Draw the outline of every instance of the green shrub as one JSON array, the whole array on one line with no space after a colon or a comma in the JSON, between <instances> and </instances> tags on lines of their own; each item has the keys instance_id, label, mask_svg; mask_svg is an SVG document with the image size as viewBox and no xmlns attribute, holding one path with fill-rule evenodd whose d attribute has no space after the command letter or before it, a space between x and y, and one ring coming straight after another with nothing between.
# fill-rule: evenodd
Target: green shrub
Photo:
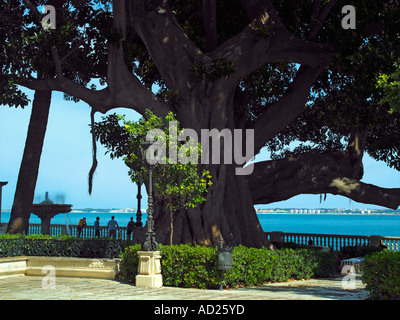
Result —
<instances>
[{"instance_id":1,"label":"green shrub","mask_svg":"<svg viewBox=\"0 0 400 320\"><path fill-rule=\"evenodd\" d=\"M252 286L266 282L260 279L271 279L272 267L271 262L277 251L273 251L265 249L248 248L243 246L238 246L234 248L233 255L233 268L225 273L225 284L231 287L244 286Z\"/></svg>"},{"instance_id":2,"label":"green shrub","mask_svg":"<svg viewBox=\"0 0 400 320\"><path fill-rule=\"evenodd\" d=\"M302 245L295 242L289 241L291 242L284 242L279 241L271 243L278 249L284 248L293 249L297 249L304 248L308 247L306 245Z\"/></svg>"},{"instance_id":3,"label":"green shrub","mask_svg":"<svg viewBox=\"0 0 400 320\"><path fill-rule=\"evenodd\" d=\"M163 281L166 286L197 288L218 288L220 284L230 287L259 285L268 282L286 281L292 278L297 279L308 279L314 277L327 277L333 275L335 257L331 253L312 250L283 248L276 250L249 248L242 246L235 247L233 251L233 268L223 274L218 268L218 249L198 246L182 245L166 246L160 245ZM39 235L28 236L18 235L2 235L0 239L0 257L25 255L30 256L55 256L109 258L121 255L121 267L119 278L124 281L135 282L139 261L137 253L142 248L139 244L131 246L133 242L113 239L88 239L63 236L58 237Z\"/></svg>"},{"instance_id":4,"label":"green shrub","mask_svg":"<svg viewBox=\"0 0 400 320\"><path fill-rule=\"evenodd\" d=\"M224 286L233 287L259 285L268 282L277 282L286 281L292 278L297 279L307 279L315 277L328 277L333 275L335 270L335 257L332 253L312 250L300 249L296 250L290 249L269 250L265 248L259 249L240 246L235 247L233 251L233 267L223 275L218 269L218 249L198 246L183 245L165 246L160 245L162 270L164 285L177 287L218 288L221 282ZM134 282L137 271L138 262L137 253L141 246L127 247L121 256L121 280Z\"/></svg>"},{"instance_id":5,"label":"green shrub","mask_svg":"<svg viewBox=\"0 0 400 320\"><path fill-rule=\"evenodd\" d=\"M400 252L392 252L388 250L383 250L383 251L370 254L365 257L363 269L364 273L362 277L363 282L366 284L366 290L368 291L370 299L385 300L396 300L400 299Z\"/></svg>"},{"instance_id":6,"label":"green shrub","mask_svg":"<svg viewBox=\"0 0 400 320\"><path fill-rule=\"evenodd\" d=\"M163 281L166 286L183 287L189 288L194 287L203 289L208 288L216 288L219 284L221 280L221 273L218 269L218 252L216 248L209 248L200 246L180 245L175 245L171 246L161 246L162 258L162 267Z\"/></svg>"},{"instance_id":7,"label":"green shrub","mask_svg":"<svg viewBox=\"0 0 400 320\"><path fill-rule=\"evenodd\" d=\"M121 257L120 271L118 277L122 280L128 282L135 282L135 277L137 274L139 259L137 253L137 252L141 250L141 245L139 244L135 244L137 245L127 247L125 248L120 257Z\"/></svg>"},{"instance_id":8,"label":"green shrub","mask_svg":"<svg viewBox=\"0 0 400 320\"><path fill-rule=\"evenodd\" d=\"M100 239L92 239L78 238L66 236L62 236L32 235L26 236L18 234L12 235L0 235L0 257L7 257L24 255L29 256L61 256L74 257L97 258L111 258L119 256L125 248L131 245L131 241L104 238Z\"/></svg>"},{"instance_id":9,"label":"green shrub","mask_svg":"<svg viewBox=\"0 0 400 320\"><path fill-rule=\"evenodd\" d=\"M341 260L358 257L363 257L369 254L374 252L378 252L383 250L383 247L380 247L368 245L365 245L361 246L345 246L340 249L338 257Z\"/></svg>"},{"instance_id":10,"label":"green shrub","mask_svg":"<svg viewBox=\"0 0 400 320\"><path fill-rule=\"evenodd\" d=\"M218 254L217 249L198 246L180 245L166 246L160 245L159 248L162 254L161 264L162 264L163 283L167 286L180 287L213 288L217 287L221 280L221 273L217 267L217 258ZM137 272L139 260L137 254L141 249L141 245L136 245L126 248L121 256L121 268L119 276L120 280L134 283Z\"/></svg>"}]
</instances>

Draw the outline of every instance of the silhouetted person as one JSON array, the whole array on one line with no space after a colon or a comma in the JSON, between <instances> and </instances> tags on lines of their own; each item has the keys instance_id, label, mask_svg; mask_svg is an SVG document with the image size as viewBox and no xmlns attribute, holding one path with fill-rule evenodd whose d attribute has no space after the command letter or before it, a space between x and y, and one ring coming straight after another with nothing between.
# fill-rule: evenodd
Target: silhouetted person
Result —
<instances>
[{"instance_id":1,"label":"silhouetted person","mask_svg":"<svg viewBox=\"0 0 400 320\"><path fill-rule=\"evenodd\" d=\"M133 231L133 230L136 226L134 220L133 222L133 217L131 217L129 223L128 221L127 230L127 240L131 240L131 235Z\"/></svg>"},{"instance_id":2,"label":"silhouetted person","mask_svg":"<svg viewBox=\"0 0 400 320\"><path fill-rule=\"evenodd\" d=\"M116 231L119 226L117 222L113 219L116 217L112 216L110 221L108 222L107 226L109 230L109 237L114 238L115 240L116 236Z\"/></svg>"},{"instance_id":3,"label":"silhouetted person","mask_svg":"<svg viewBox=\"0 0 400 320\"><path fill-rule=\"evenodd\" d=\"M84 227L86 227L87 223L86 224L86 219L85 216L82 220L81 218L77 226L77 236L80 237L81 235L81 233Z\"/></svg>"},{"instance_id":4,"label":"silhouetted person","mask_svg":"<svg viewBox=\"0 0 400 320\"><path fill-rule=\"evenodd\" d=\"M100 217L96 217L96 219L94 223L95 237L99 238L100 236L100 227L99 220L100 222Z\"/></svg>"}]
</instances>

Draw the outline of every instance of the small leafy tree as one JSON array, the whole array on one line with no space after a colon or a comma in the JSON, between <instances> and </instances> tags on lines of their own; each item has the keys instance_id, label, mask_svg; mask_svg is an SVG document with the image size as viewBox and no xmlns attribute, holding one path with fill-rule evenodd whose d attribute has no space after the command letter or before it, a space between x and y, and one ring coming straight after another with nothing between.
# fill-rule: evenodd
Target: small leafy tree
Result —
<instances>
[{"instance_id":1,"label":"small leafy tree","mask_svg":"<svg viewBox=\"0 0 400 320\"><path fill-rule=\"evenodd\" d=\"M206 200L204 195L212 184L210 172L206 170L199 171L197 164L201 151L201 145L193 140L179 142L176 138L183 135L184 131L171 112L166 116L165 122L147 109L145 117L137 121L127 121L124 116L113 114L103 117L103 121L94 124L92 130L97 140L107 148L106 155L108 152L112 159L122 157L126 165L130 168L129 173L131 180L140 187L143 182L148 180L148 168L141 154L141 143L151 130L157 129L158 134L155 138L162 153L158 155L158 162L154 167L154 183L156 194L164 200L169 211L171 220L170 245L173 241L173 213L182 208L195 208ZM181 163L171 157L171 149L188 161Z\"/></svg>"}]
</instances>

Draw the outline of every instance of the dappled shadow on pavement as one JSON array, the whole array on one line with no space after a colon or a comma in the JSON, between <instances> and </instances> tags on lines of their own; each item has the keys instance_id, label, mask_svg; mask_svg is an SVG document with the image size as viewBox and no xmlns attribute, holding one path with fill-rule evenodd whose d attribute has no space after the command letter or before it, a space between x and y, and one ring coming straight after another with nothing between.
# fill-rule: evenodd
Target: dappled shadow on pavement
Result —
<instances>
[{"instance_id":1,"label":"dappled shadow on pavement","mask_svg":"<svg viewBox=\"0 0 400 320\"><path fill-rule=\"evenodd\" d=\"M201 300L235 300L240 301L253 300L365 300L365 289L360 280L356 281L354 290L345 290L342 286L341 278L335 279L324 279L266 284L261 286L236 289L214 290L190 289L166 287L153 289L137 287L133 285L111 280L90 279L82 278L69 278L57 277L54 290L44 290L43 285L43 277L27 276L20 276L8 277L0 279L0 300L31 299L47 300L51 299L72 300L90 300L94 299L111 300Z\"/></svg>"},{"instance_id":2,"label":"dappled shadow on pavement","mask_svg":"<svg viewBox=\"0 0 400 320\"><path fill-rule=\"evenodd\" d=\"M337 277L339 278L327 279L321 279L302 281L291 281L283 283L271 283L256 287L238 289L249 292L257 292L261 295L267 295L272 297L274 296L290 300L295 299L316 299L349 300L364 300L367 296L365 288L359 276L351 283L348 281L342 282L343 277Z\"/></svg>"}]
</instances>

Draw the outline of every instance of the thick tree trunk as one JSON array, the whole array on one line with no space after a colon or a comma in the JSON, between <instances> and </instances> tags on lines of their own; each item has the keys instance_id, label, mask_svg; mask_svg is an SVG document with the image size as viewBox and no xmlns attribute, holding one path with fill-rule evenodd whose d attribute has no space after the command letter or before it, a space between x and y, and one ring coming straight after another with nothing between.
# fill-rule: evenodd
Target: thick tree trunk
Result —
<instances>
[{"instance_id":1,"label":"thick tree trunk","mask_svg":"<svg viewBox=\"0 0 400 320\"><path fill-rule=\"evenodd\" d=\"M235 163L234 150L235 142L224 138L220 139L215 137L210 139L208 134L203 135L201 131L215 129L220 133L226 129L234 138L234 130L241 127L242 123L235 122L234 108L235 90L226 89L222 82L216 82L212 85L199 81L188 94L183 95L180 102L183 107L178 109L177 118L184 128L194 130L197 134L198 140L202 145L203 155L207 155L208 163L203 157L198 170L208 170L212 177L212 185L206 195L206 201L196 208L178 210L173 217L173 244L186 243L208 246L217 246L221 237L228 246L241 245L255 247L272 247L266 238L260 224L253 205L249 187L245 176L237 175L236 170L239 165ZM155 194L155 220L156 240L162 244L169 244L171 234L170 215L163 202ZM232 156L232 161L227 161L226 156ZM238 145L243 145L241 140ZM215 160L219 157L219 161Z\"/></svg>"},{"instance_id":2,"label":"thick tree trunk","mask_svg":"<svg viewBox=\"0 0 400 320\"><path fill-rule=\"evenodd\" d=\"M202 205L193 209L181 209L174 213L173 228L173 243L178 244L183 243L207 246L217 246L221 237L227 245L231 246L242 245L252 247L264 247L273 248L265 236L260 224L253 205L248 185L245 177L235 175L235 168L231 165L221 165L209 168L213 176L213 185L208 192L207 197L207 201ZM164 203L156 196L154 217L155 219L156 241L162 244L170 244L171 230L170 224L171 220L169 210L166 210ZM137 234L138 241L144 241L145 227L143 234Z\"/></svg>"},{"instance_id":3,"label":"thick tree trunk","mask_svg":"<svg viewBox=\"0 0 400 320\"><path fill-rule=\"evenodd\" d=\"M7 233L27 233L29 225L29 220L31 212L31 208L33 201L40 161L47 125L51 99L51 91L36 91L34 97L31 116L27 136L25 147L19 173L16 190L9 223L7 229Z\"/></svg>"}]
</instances>

